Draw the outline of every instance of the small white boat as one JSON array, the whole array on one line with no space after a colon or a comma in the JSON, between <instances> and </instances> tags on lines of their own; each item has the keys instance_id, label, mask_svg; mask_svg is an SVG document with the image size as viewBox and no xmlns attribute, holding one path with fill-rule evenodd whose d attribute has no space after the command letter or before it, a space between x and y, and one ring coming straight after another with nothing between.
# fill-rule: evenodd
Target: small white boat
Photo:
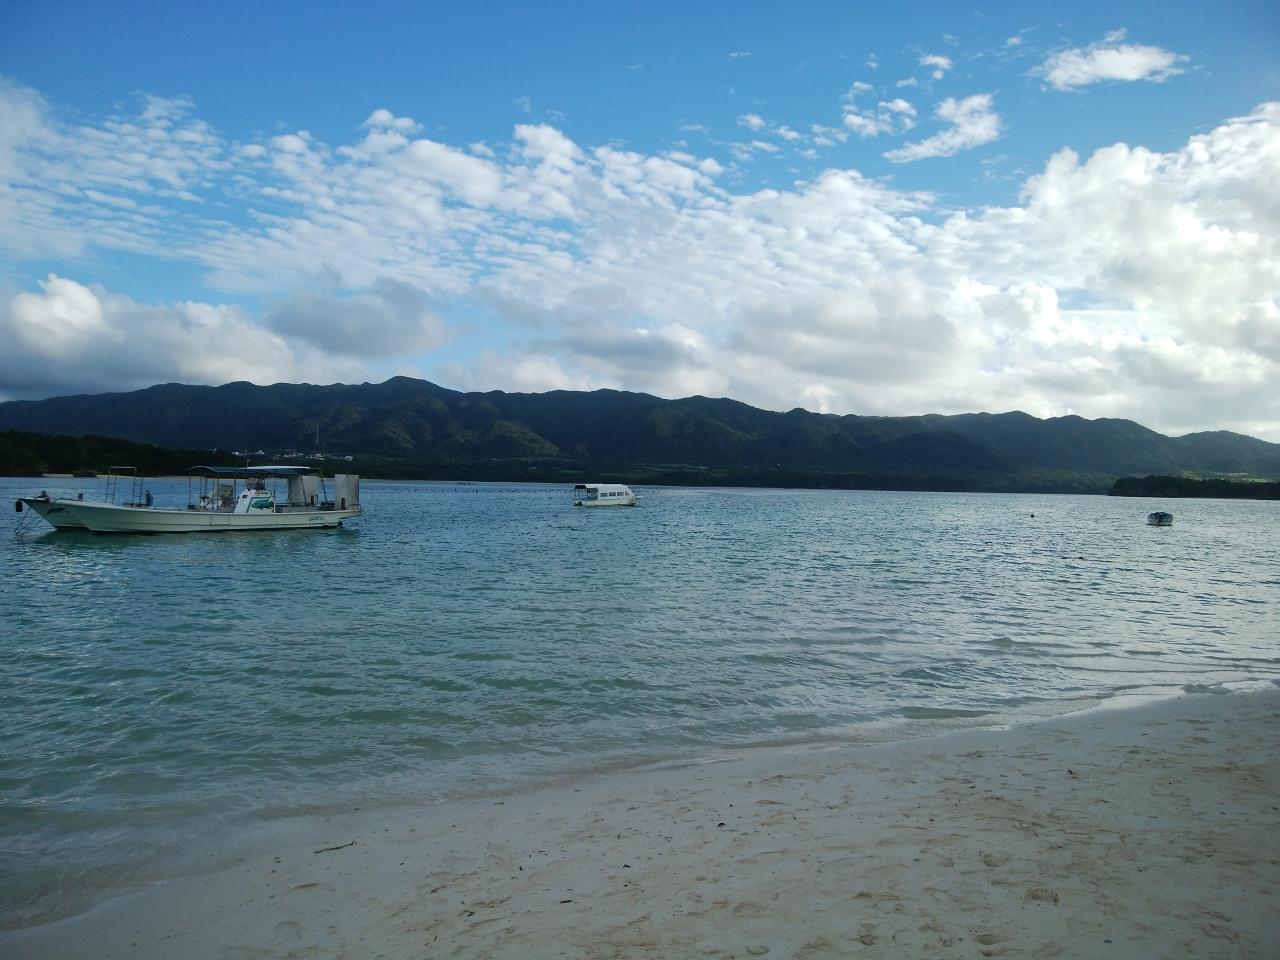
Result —
<instances>
[{"instance_id":1,"label":"small white boat","mask_svg":"<svg viewBox=\"0 0 1280 960\"><path fill-rule=\"evenodd\" d=\"M1147 517L1147 521L1148 525L1159 526L1171 526L1173 522L1173 515L1168 512L1158 511L1150 513Z\"/></svg>"},{"instance_id":2,"label":"small white boat","mask_svg":"<svg viewBox=\"0 0 1280 960\"><path fill-rule=\"evenodd\" d=\"M240 468L198 466L189 471L188 502L184 508L156 508L149 491L127 503L80 500L53 500L77 525L97 533L153 533L226 532L338 527L344 520L361 515L358 475L338 475L333 478L333 499L328 499L324 481L309 467L285 466L264 466ZM285 497L279 497L278 483L286 480ZM63 515L45 516L52 523Z\"/></svg>"},{"instance_id":3,"label":"small white boat","mask_svg":"<svg viewBox=\"0 0 1280 960\"><path fill-rule=\"evenodd\" d=\"M573 505L584 507L610 507L637 506L637 496L630 488L622 484L587 483L575 485L573 493Z\"/></svg>"}]
</instances>

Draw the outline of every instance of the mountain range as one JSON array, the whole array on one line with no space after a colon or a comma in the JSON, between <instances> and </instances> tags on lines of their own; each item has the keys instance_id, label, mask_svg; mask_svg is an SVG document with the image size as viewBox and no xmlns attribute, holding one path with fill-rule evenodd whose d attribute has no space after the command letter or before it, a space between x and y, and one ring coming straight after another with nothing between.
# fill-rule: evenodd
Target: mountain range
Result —
<instances>
[{"instance_id":1,"label":"mountain range","mask_svg":"<svg viewBox=\"0 0 1280 960\"><path fill-rule=\"evenodd\" d=\"M162 445L270 453L312 453L356 457L384 475L518 479L624 475L640 482L712 482L948 489L1105 490L1115 477L1144 473L1213 475L1238 474L1280 478L1280 445L1223 430L1168 437L1126 419L1039 418L1021 412L887 417L765 411L734 400L696 397L673 400L620 391L522 393L453 391L420 379L396 377L379 384L336 385L231 383L215 387L168 383L136 391L0 403L0 429L54 434L107 436Z\"/></svg>"}]
</instances>

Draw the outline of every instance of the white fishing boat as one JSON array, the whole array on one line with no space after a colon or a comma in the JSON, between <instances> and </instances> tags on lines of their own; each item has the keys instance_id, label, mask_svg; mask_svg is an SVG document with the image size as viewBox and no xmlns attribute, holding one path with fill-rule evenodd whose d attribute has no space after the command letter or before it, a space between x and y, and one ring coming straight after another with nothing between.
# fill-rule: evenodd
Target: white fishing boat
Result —
<instances>
[{"instance_id":1,"label":"white fishing boat","mask_svg":"<svg viewBox=\"0 0 1280 960\"><path fill-rule=\"evenodd\" d=\"M585 483L576 485L573 492L573 506L590 507L608 507L637 506L637 496L630 488L622 484Z\"/></svg>"},{"instance_id":2,"label":"white fishing boat","mask_svg":"<svg viewBox=\"0 0 1280 960\"><path fill-rule=\"evenodd\" d=\"M185 507L156 507L150 494L127 503L63 500L56 501L75 523L96 533L159 533L228 532L338 527L344 520L361 516L358 475L338 475L333 478L331 500L324 480L310 468L293 466L262 466L241 468L198 466L189 471L188 501ZM285 481L284 497L280 496L279 481Z\"/></svg>"},{"instance_id":3,"label":"white fishing boat","mask_svg":"<svg viewBox=\"0 0 1280 960\"><path fill-rule=\"evenodd\" d=\"M1147 518L1148 525L1159 526L1171 526L1173 522L1173 515L1168 512L1158 511L1149 514Z\"/></svg>"},{"instance_id":4,"label":"white fishing boat","mask_svg":"<svg viewBox=\"0 0 1280 960\"><path fill-rule=\"evenodd\" d=\"M19 513L25 508L30 509L57 529L87 529L71 512L69 506L87 502L82 492L74 498L54 498L46 491L42 491L38 496L19 499L14 505ZM141 505L144 499L144 477L132 466L111 466L107 472L103 503L114 504L123 496L125 503Z\"/></svg>"}]
</instances>

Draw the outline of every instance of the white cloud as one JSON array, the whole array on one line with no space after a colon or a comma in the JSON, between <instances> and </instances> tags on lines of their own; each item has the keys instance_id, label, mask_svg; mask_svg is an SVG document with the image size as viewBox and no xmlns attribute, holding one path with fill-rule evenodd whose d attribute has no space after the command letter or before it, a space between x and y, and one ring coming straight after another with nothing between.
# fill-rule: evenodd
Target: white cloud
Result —
<instances>
[{"instance_id":1,"label":"white cloud","mask_svg":"<svg viewBox=\"0 0 1280 960\"><path fill-rule=\"evenodd\" d=\"M1018 204L948 212L929 194L908 192L850 170L827 170L789 188L736 192L718 180L722 165L685 149L660 155L580 145L552 126L526 124L484 152L419 138L385 123L370 125L353 144L333 146L295 133L306 150L249 152L200 123L184 101L144 102L136 114L67 128L31 93L10 90L0 109L21 122L0 130L0 251L9 261L121 250L196 265L229 290L252 290L275 303L260 321L241 307L208 303L147 305L62 275L0 298L0 390L10 394L128 388L150 382L362 378L370 358L436 372L428 353L451 333L438 318L456 303L483 317L494 333L473 362L443 369L454 383L488 387L611 386L673 395L714 392L783 410L804 402L840 412L893 413L986 409L1133 417L1165 431L1226 427L1280 437L1280 198L1280 105L1267 104L1164 153L1118 143L1083 158L1062 150L1025 182ZM947 131L903 150L937 157L998 136L1000 123L988 94L938 106ZM909 118L908 102L885 99L874 113ZM813 143L849 133L812 128Z\"/></svg>"},{"instance_id":2,"label":"white cloud","mask_svg":"<svg viewBox=\"0 0 1280 960\"><path fill-rule=\"evenodd\" d=\"M897 98L890 101L880 101L874 110L858 108L855 104L848 104L844 107L842 119L847 128L862 139L889 133L902 133L914 127L916 114L914 106L904 99Z\"/></svg>"},{"instance_id":3,"label":"white cloud","mask_svg":"<svg viewBox=\"0 0 1280 960\"><path fill-rule=\"evenodd\" d=\"M566 371L558 358L550 354L524 353L513 357L486 349L467 366L451 361L441 366L439 375L442 381L452 388L467 391L486 391L496 389L518 392L543 392L553 390L593 390L605 385L582 374L571 374Z\"/></svg>"},{"instance_id":4,"label":"white cloud","mask_svg":"<svg viewBox=\"0 0 1280 960\"><path fill-rule=\"evenodd\" d=\"M728 54L729 59L743 59L748 58L752 55L750 51L736 51Z\"/></svg>"},{"instance_id":5,"label":"white cloud","mask_svg":"<svg viewBox=\"0 0 1280 960\"><path fill-rule=\"evenodd\" d=\"M765 128L767 124L763 118L756 114L749 113L738 117L738 124L748 129L757 131Z\"/></svg>"},{"instance_id":6,"label":"white cloud","mask_svg":"<svg viewBox=\"0 0 1280 960\"><path fill-rule=\"evenodd\" d=\"M305 131L301 131L297 134L291 134L274 137L269 141L270 145L280 152L288 154L305 154L308 148L309 134Z\"/></svg>"},{"instance_id":7,"label":"white cloud","mask_svg":"<svg viewBox=\"0 0 1280 960\"><path fill-rule=\"evenodd\" d=\"M997 139L1002 131L1001 119L994 109L992 95L978 94L959 100L948 98L935 109L935 116L949 124L948 128L931 137L885 153L885 157L895 163L909 162L927 158L950 156Z\"/></svg>"},{"instance_id":8,"label":"white cloud","mask_svg":"<svg viewBox=\"0 0 1280 960\"><path fill-rule=\"evenodd\" d=\"M380 108L371 113L364 123L364 127L385 128L390 128L408 133L418 129L418 124L410 117L396 117L388 109Z\"/></svg>"},{"instance_id":9,"label":"white cloud","mask_svg":"<svg viewBox=\"0 0 1280 960\"><path fill-rule=\"evenodd\" d=\"M919 64L924 67L931 68L931 77L936 80L942 79L945 73L953 69L953 61L948 56L933 54L921 56L919 59Z\"/></svg>"},{"instance_id":10,"label":"white cloud","mask_svg":"<svg viewBox=\"0 0 1280 960\"><path fill-rule=\"evenodd\" d=\"M242 379L262 383L307 379L328 382L365 373L361 365L290 346L283 338L259 325L242 308L188 302L171 305L146 305L103 289L51 274L38 292L20 291L0 307L0 333L8 347L0 353L0 393L17 396L133 389L174 380L198 383L221 383Z\"/></svg>"},{"instance_id":11,"label":"white cloud","mask_svg":"<svg viewBox=\"0 0 1280 960\"><path fill-rule=\"evenodd\" d=\"M815 145L828 147L833 145L837 142L846 142L849 136L848 131L838 128L825 126L818 124L813 124L810 129L812 141Z\"/></svg>"},{"instance_id":12,"label":"white cloud","mask_svg":"<svg viewBox=\"0 0 1280 960\"><path fill-rule=\"evenodd\" d=\"M1121 43L1127 32L1119 29L1107 35L1103 40L1082 48L1069 49L1052 55L1032 73L1042 77L1055 89L1065 91L1109 80L1161 82L1182 72L1177 64L1187 61L1188 57L1152 46Z\"/></svg>"},{"instance_id":13,"label":"white cloud","mask_svg":"<svg viewBox=\"0 0 1280 960\"><path fill-rule=\"evenodd\" d=\"M341 296L297 295L268 307L265 319L266 326L292 343L304 340L329 355L368 359L409 355L431 350L444 344L450 338L445 324L432 307L429 298L419 289L399 281L379 279L359 294Z\"/></svg>"}]
</instances>

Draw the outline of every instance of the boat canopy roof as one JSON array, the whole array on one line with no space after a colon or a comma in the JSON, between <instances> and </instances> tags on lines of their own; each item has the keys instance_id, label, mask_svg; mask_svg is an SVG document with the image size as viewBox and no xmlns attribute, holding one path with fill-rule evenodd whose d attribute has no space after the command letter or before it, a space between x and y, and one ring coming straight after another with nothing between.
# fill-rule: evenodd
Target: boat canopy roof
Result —
<instances>
[{"instance_id":1,"label":"boat canopy roof","mask_svg":"<svg viewBox=\"0 0 1280 960\"><path fill-rule=\"evenodd\" d=\"M315 468L304 466L282 465L263 465L265 466L236 467L212 466L194 466L187 472L191 475L224 478L287 478L315 473Z\"/></svg>"},{"instance_id":2,"label":"boat canopy roof","mask_svg":"<svg viewBox=\"0 0 1280 960\"><path fill-rule=\"evenodd\" d=\"M594 490L598 492L622 492L631 493L630 488L624 484L606 483L588 483L584 484L576 484L574 490Z\"/></svg>"}]
</instances>

